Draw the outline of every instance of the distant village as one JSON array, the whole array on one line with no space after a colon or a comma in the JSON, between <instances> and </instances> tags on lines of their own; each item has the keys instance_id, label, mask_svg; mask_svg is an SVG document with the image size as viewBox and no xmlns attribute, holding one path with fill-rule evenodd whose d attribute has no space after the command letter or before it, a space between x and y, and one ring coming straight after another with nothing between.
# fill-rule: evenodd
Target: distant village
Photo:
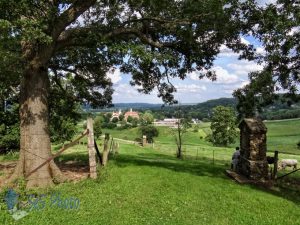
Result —
<instances>
[{"instance_id":1,"label":"distant village","mask_svg":"<svg viewBox=\"0 0 300 225\"><path fill-rule=\"evenodd\" d=\"M153 125L158 126L165 126L172 127L176 126L176 125L179 120L178 118L165 118L161 120L155 119L154 118ZM140 112L136 111L133 111L131 107L130 110L124 113L124 120L129 123L128 118L132 117L130 118L134 119L140 119ZM123 114L122 110L120 108L118 111L108 112L112 114L111 119L109 120L113 121L115 117L116 118L119 119ZM192 119L192 123L194 124L198 124L203 122L202 121L197 119Z\"/></svg>"}]
</instances>

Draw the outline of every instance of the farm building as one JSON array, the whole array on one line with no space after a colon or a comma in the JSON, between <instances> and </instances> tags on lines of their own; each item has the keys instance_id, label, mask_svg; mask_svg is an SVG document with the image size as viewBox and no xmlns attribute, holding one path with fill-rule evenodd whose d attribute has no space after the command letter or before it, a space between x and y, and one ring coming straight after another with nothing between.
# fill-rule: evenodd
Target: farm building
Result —
<instances>
[{"instance_id":1,"label":"farm building","mask_svg":"<svg viewBox=\"0 0 300 225\"><path fill-rule=\"evenodd\" d=\"M139 119L139 115L138 112L134 111L133 112L131 108L130 111L126 112L124 116L124 117L127 122L128 117L130 116L130 117Z\"/></svg>"},{"instance_id":2,"label":"farm building","mask_svg":"<svg viewBox=\"0 0 300 225\"><path fill-rule=\"evenodd\" d=\"M111 120L115 119L113 118L118 118L119 120L119 117L122 113L120 109L118 112L113 112L112 115Z\"/></svg>"},{"instance_id":3,"label":"farm building","mask_svg":"<svg viewBox=\"0 0 300 225\"><path fill-rule=\"evenodd\" d=\"M160 120L156 120L154 123L154 125L159 126L168 126L172 127L176 125L176 124L179 120L180 119L170 118L166 118L168 119Z\"/></svg>"}]
</instances>

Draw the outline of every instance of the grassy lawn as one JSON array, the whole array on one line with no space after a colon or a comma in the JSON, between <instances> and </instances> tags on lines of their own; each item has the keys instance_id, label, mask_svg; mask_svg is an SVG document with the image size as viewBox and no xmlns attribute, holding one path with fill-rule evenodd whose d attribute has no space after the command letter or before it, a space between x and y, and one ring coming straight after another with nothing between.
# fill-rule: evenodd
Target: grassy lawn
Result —
<instances>
[{"instance_id":1,"label":"grassy lawn","mask_svg":"<svg viewBox=\"0 0 300 225\"><path fill-rule=\"evenodd\" d=\"M268 134L267 138L268 149L271 151L278 150L281 152L287 152L295 154L300 154L300 149L297 149L296 143L297 144L300 140L300 119L294 119L296 120L274 121L268 121L264 124L266 124L268 128Z\"/></svg>"},{"instance_id":2,"label":"grassy lawn","mask_svg":"<svg viewBox=\"0 0 300 225\"><path fill-rule=\"evenodd\" d=\"M1 204L0 224L126 224L130 225L137 224L222 224L238 225L243 224L268 224L272 225L279 224L300 224L300 192L267 191L250 185L239 185L228 178L224 173L226 166L223 156L216 155L215 164L206 158L200 158L196 159L191 157L185 160L177 160L168 149L160 150L149 148L144 148L127 144L121 144L120 154L112 159L107 168L100 170L100 176L96 181L86 180L76 184L67 183L59 185L52 189L45 190L39 193L46 193L61 192L62 198L75 197L80 200L80 207L76 210L68 210L57 207L50 207L50 197L46 198L47 203L44 209L30 211L29 215L16 222L11 217L7 212L3 203ZM60 160L67 160L78 151L78 159L87 160L84 154L85 149L82 145L63 154ZM28 194L23 191L21 195Z\"/></svg>"},{"instance_id":3,"label":"grassy lawn","mask_svg":"<svg viewBox=\"0 0 300 225\"><path fill-rule=\"evenodd\" d=\"M106 168L99 168L99 177L95 180L85 180L78 183L65 183L46 190L28 191L21 185L18 191L22 200L26 201L26 195L34 193L38 195L45 194L46 205L44 209L35 209L29 212L29 206L24 207L30 214L16 222L7 211L4 201L0 201L0 224L100 224L126 224L130 225L157 224L179 224L216 224L220 225L225 224L231 225L250 224L264 225L300 224L300 190L290 184L292 178L300 181L300 172L295 173L289 180L282 180L279 185L269 190L250 185L239 185L227 177L224 172L230 165L231 156L234 151L234 147L226 148L214 147L200 138L204 128L209 130L209 125L205 124L198 132L189 131L186 135L186 141L183 149L184 159L178 161L175 157L176 147L169 129L165 127L159 127L160 134L154 145L145 148L120 142L119 154L113 157ZM296 141L300 133L294 126L299 127L300 120L294 121L267 122L268 129L268 146L270 150L278 149L279 143L292 153L298 151L294 146L292 139L288 139L294 136ZM56 161L79 161L88 165L87 146L77 145L62 154ZM52 193L61 193L61 198L66 199L72 197L80 200L79 209L65 209L55 205L51 207ZM138 136L137 128L123 131L111 130L104 130L114 137L131 140ZM18 154L12 153L0 157L1 161L17 159ZM300 162L300 155L279 154L279 158L296 158ZM4 191L0 195L0 199L4 199ZM53 146L53 149L58 150L60 146Z\"/></svg>"}]
</instances>

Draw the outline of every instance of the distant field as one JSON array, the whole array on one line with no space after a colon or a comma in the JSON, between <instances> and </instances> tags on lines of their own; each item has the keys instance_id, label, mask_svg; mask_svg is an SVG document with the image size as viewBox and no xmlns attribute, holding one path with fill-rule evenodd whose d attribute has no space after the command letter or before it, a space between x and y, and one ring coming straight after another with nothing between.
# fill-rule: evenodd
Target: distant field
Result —
<instances>
[{"instance_id":1,"label":"distant field","mask_svg":"<svg viewBox=\"0 0 300 225\"><path fill-rule=\"evenodd\" d=\"M297 149L297 145L296 145L300 140L300 119L296 119L294 120L270 121L266 121L265 123L268 129L267 138L268 150L270 151L279 150L280 152L284 152L296 154L300 154L300 149Z\"/></svg>"},{"instance_id":2,"label":"distant field","mask_svg":"<svg viewBox=\"0 0 300 225\"><path fill-rule=\"evenodd\" d=\"M300 149L297 149L297 144L300 139L300 119L296 119L292 120L272 121L266 121L265 123L268 129L267 138L267 143L268 151L272 152L275 150L279 150L280 152L300 155ZM213 145L206 141L204 137L211 133L210 127L210 123L202 123L198 132L194 132L191 128L188 133L185 134L184 144L189 145L199 145L203 147L210 147ZM138 130L137 128L122 131L112 130L108 130L106 129L102 132L109 132L112 136L128 140L133 140L137 137L139 137ZM159 137L155 138L155 142L159 144L170 144L174 143L174 137L172 136L171 129L167 127L157 127L159 130ZM228 147L234 150L234 147L239 145L239 137L236 142Z\"/></svg>"}]
</instances>

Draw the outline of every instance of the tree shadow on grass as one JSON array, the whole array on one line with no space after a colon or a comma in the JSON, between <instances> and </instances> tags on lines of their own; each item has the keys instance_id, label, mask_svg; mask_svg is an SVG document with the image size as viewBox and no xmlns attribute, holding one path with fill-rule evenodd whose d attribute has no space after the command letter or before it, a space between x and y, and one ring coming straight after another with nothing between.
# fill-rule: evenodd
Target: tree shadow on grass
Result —
<instances>
[{"instance_id":1,"label":"tree shadow on grass","mask_svg":"<svg viewBox=\"0 0 300 225\"><path fill-rule=\"evenodd\" d=\"M267 188L262 186L252 185L251 186L252 189L263 191L281 198L283 198L292 202L300 206L300 178L298 177L286 177L282 179L278 179L274 184L274 186Z\"/></svg>"},{"instance_id":2,"label":"tree shadow on grass","mask_svg":"<svg viewBox=\"0 0 300 225\"><path fill-rule=\"evenodd\" d=\"M74 152L76 153L63 154L56 158L55 157L55 162L62 163L64 163L70 161L75 161L79 163L84 165L84 164L88 165L89 163L88 153L82 153Z\"/></svg>"},{"instance_id":3,"label":"tree shadow on grass","mask_svg":"<svg viewBox=\"0 0 300 225\"><path fill-rule=\"evenodd\" d=\"M172 156L163 154L155 153L141 153L136 155L120 155L114 159L116 165L120 167L124 167L134 165L140 166L155 167L163 168L177 172L189 173L198 176L203 176L215 178L219 178L229 180L231 179L225 175L225 171L228 167L228 161L224 160L215 160L214 166L210 158L201 157L199 160L192 159L186 160L180 160ZM268 188L260 186L254 185L246 185L256 190L265 192L276 196L282 198L286 199L298 205L300 204L300 189L295 188L295 186L287 185L283 183L278 184L272 188ZM300 186L300 179L299 181L299 188Z\"/></svg>"},{"instance_id":4,"label":"tree shadow on grass","mask_svg":"<svg viewBox=\"0 0 300 225\"><path fill-rule=\"evenodd\" d=\"M132 165L153 167L157 167L172 170L176 172L181 172L188 173L199 176L203 176L223 178L225 179L226 177L224 173L224 169L225 169L223 161L215 161L215 165L212 165L211 160L204 160L202 159L197 161L195 160L183 160L177 159L174 155L174 157L168 155L156 153L154 154L141 153L136 155L126 155L122 154L115 158L115 164L120 167L124 167Z\"/></svg>"}]
</instances>

